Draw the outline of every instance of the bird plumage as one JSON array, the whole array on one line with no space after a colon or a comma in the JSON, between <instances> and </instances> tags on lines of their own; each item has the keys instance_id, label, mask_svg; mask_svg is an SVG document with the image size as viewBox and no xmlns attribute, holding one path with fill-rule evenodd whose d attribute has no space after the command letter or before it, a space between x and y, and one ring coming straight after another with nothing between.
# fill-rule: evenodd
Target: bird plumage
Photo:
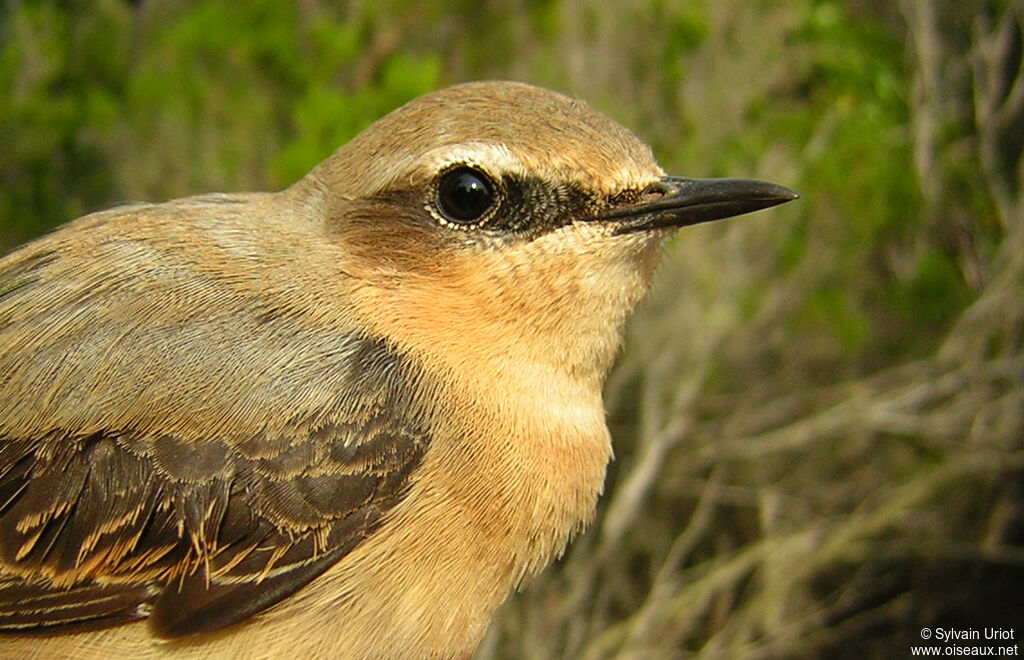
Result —
<instances>
[{"instance_id":1,"label":"bird plumage","mask_svg":"<svg viewBox=\"0 0 1024 660\"><path fill-rule=\"evenodd\" d=\"M421 379L416 368L385 344L344 321L321 327L301 321L284 292L253 294L246 263L262 250L251 243L233 254L222 243L211 262L188 261L188 246L179 237L207 230L211 241L252 232L233 220L253 211L253 199L211 196L165 205L131 207L88 218L8 259L2 272L5 292L0 298L0 373L4 373L0 457L0 558L3 568L0 594L17 593L0 612L0 629L39 632L100 626L148 616L159 634L172 637L215 629L238 621L299 589L371 533L403 494L430 441L415 398ZM35 591L41 605L26 609L25 594ZM70 245L88 255L85 261L67 257ZM88 598L67 587L92 584ZM233 267L239 275L232 280L218 275Z\"/></svg>"},{"instance_id":2,"label":"bird plumage","mask_svg":"<svg viewBox=\"0 0 1024 660\"><path fill-rule=\"evenodd\" d=\"M575 100L516 83L473 83L427 95L378 121L289 189L273 194L212 195L123 207L86 216L0 260L0 635L0 656L36 657L273 657L299 652L315 657L394 658L471 656L494 610L522 580L542 569L590 519L611 453L600 393L627 315L646 288L660 241L674 226L622 234L601 213L645 201L664 176L646 146L624 129ZM439 180L464 167L481 180L453 181L461 194L491 193L495 201L470 221L452 215L439 198Z\"/></svg>"}]
</instances>

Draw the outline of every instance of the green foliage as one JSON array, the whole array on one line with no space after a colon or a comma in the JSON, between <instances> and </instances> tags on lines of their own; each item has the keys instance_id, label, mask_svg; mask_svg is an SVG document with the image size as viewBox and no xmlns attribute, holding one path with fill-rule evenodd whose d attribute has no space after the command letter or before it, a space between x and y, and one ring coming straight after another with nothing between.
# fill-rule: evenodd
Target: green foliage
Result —
<instances>
[{"instance_id":1,"label":"green foliage","mask_svg":"<svg viewBox=\"0 0 1024 660\"><path fill-rule=\"evenodd\" d=\"M921 235L923 198L913 161L906 46L888 26L855 17L836 0L820 0L806 4L788 37L788 46L808 54L780 97L761 98L748 109L748 119L760 128L739 141L744 153L755 154L765 150L764 135L775 135L800 149L805 179L799 186L813 221L802 221L779 233L776 245L782 267L807 275L796 268L807 260L823 275L819 288L806 298L805 308L792 318L795 332L805 323L804 333L830 333L846 357L859 357L869 369L900 354L924 354L941 336L940 330L970 301L969 287L953 252L944 249L942 235Z\"/></svg>"},{"instance_id":2,"label":"green foliage","mask_svg":"<svg viewBox=\"0 0 1024 660\"><path fill-rule=\"evenodd\" d=\"M905 323L917 326L922 330L927 329L943 328L952 316L951 312L962 310L972 299L971 291L965 282L960 268L948 254L933 249L918 257L910 276L895 288L891 305Z\"/></svg>"},{"instance_id":3,"label":"green foliage","mask_svg":"<svg viewBox=\"0 0 1024 660\"><path fill-rule=\"evenodd\" d=\"M19 5L0 19L0 142L4 153L0 161L0 251L105 202L114 183L111 171L104 163L103 141L120 118L116 99L122 85L126 61L127 16L117 2L97 3L92 11L61 10L49 3Z\"/></svg>"},{"instance_id":4,"label":"green foliage","mask_svg":"<svg viewBox=\"0 0 1024 660\"><path fill-rule=\"evenodd\" d=\"M417 58L403 53L397 53L383 62L375 85L351 92L341 90L322 81L313 81L292 107L296 138L281 153L276 160L273 171L278 182L285 183L297 180L323 158L325 145L341 145L382 115L410 100L437 87L440 76L440 64L436 57Z\"/></svg>"},{"instance_id":5,"label":"green foliage","mask_svg":"<svg viewBox=\"0 0 1024 660\"><path fill-rule=\"evenodd\" d=\"M0 168L0 250L7 250L30 236L83 213L127 199L162 199L215 189L287 186L378 116L439 85L442 71L436 54L397 50L381 53L369 66L364 57L373 37L372 17L348 22L325 8L305 16L296 4L261 0L240 5L225 0L174 4L155 3L144 12L116 0L74 4L7 2L0 26L0 138L6 149Z\"/></svg>"}]
</instances>

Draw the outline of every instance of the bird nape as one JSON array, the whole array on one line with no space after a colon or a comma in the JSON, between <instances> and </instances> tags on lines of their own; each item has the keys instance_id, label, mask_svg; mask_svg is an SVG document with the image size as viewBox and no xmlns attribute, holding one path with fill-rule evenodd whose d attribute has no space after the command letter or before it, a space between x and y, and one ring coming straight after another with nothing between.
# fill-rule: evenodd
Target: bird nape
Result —
<instances>
[{"instance_id":1,"label":"bird nape","mask_svg":"<svg viewBox=\"0 0 1024 660\"><path fill-rule=\"evenodd\" d=\"M636 136L577 100L517 82L462 84L422 97L380 119L289 188L277 193L217 194L120 207L84 216L0 259L0 651L22 657L245 657L462 658L473 654L495 610L514 589L548 564L592 517L611 452L600 392L628 315L647 287L661 241L680 227L763 209L796 198L787 188L757 181L669 178Z\"/></svg>"}]
</instances>

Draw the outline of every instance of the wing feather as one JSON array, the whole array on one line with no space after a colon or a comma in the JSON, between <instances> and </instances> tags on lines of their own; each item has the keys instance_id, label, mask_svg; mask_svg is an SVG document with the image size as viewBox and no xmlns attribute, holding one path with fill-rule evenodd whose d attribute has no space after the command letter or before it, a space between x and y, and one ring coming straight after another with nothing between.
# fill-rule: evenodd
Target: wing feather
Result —
<instances>
[{"instance_id":1,"label":"wing feather","mask_svg":"<svg viewBox=\"0 0 1024 660\"><path fill-rule=\"evenodd\" d=\"M113 626L148 616L153 632L167 638L206 632L242 621L302 588L373 533L405 493L431 439L416 394L424 375L385 341L342 324L299 323L290 298L275 299L268 285L239 290L236 280L202 267L200 257L185 258L177 241L139 240L146 226L167 222L190 222L203 213L234 214L229 204L200 198L186 204L136 207L88 218L0 260L0 633L52 633ZM250 268L252 261L243 253L236 268Z\"/></svg>"}]
</instances>

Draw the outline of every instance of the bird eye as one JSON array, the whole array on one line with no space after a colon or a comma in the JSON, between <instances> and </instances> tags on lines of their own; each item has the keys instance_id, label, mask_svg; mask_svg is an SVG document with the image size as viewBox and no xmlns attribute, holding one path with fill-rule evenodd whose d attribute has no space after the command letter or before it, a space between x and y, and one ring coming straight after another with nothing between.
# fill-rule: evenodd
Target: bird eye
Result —
<instances>
[{"instance_id":1,"label":"bird eye","mask_svg":"<svg viewBox=\"0 0 1024 660\"><path fill-rule=\"evenodd\" d=\"M445 172L440 178L437 189L437 199L438 207L445 219L457 224L466 225L477 222L494 206L495 200L494 187L487 175L473 167L461 166Z\"/></svg>"}]
</instances>

